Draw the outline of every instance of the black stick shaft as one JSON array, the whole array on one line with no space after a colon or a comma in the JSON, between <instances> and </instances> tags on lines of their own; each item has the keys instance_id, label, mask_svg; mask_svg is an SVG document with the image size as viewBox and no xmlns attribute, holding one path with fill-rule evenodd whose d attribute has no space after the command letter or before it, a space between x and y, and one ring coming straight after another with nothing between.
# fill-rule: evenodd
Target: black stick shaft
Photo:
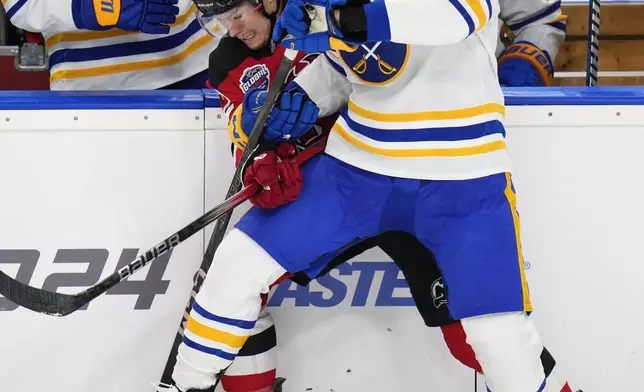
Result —
<instances>
[{"instance_id":1,"label":"black stick shaft","mask_svg":"<svg viewBox=\"0 0 644 392\"><path fill-rule=\"evenodd\" d=\"M230 212L237 206L247 200L258 190L258 186L254 184L248 186L185 227L142 254L130 263L96 284L75 295L52 292L29 286L12 278L0 271L0 293L9 300L19 305L37 312L57 316L65 316L77 310L144 267L156 258L188 239L218 218Z\"/></svg>"},{"instance_id":2,"label":"black stick shaft","mask_svg":"<svg viewBox=\"0 0 644 392\"><path fill-rule=\"evenodd\" d=\"M250 134L248 142L229 188L228 194L234 193L241 187L242 171L246 162L252 155L258 144L270 112L285 84L297 52L286 48L285 54L271 83L265 102L260 111ZM176 363L176 355L183 338L183 334L188 318L189 313L196 297L211 266L215 252L223 239L231 217L232 212L221 217L217 222L203 257L201 266L195 278L190 298L187 304L164 369L161 378L161 383L172 384L172 372Z\"/></svg>"}]
</instances>

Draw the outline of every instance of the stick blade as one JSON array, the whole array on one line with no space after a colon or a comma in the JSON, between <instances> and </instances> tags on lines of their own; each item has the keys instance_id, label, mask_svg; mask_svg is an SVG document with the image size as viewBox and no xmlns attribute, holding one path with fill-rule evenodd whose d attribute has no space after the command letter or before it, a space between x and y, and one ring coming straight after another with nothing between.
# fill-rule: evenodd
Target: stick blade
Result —
<instances>
[{"instance_id":1,"label":"stick blade","mask_svg":"<svg viewBox=\"0 0 644 392\"><path fill-rule=\"evenodd\" d=\"M79 309L83 305L77 306L77 296L52 292L33 287L18 281L0 271L0 294L12 302L18 305L39 313L55 316L65 316Z\"/></svg>"}]
</instances>

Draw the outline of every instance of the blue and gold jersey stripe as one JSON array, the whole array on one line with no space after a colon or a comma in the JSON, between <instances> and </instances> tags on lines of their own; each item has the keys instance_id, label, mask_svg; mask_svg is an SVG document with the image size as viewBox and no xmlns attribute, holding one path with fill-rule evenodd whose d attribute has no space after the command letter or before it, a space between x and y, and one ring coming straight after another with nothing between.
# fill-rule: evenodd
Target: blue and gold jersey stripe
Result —
<instances>
[{"instance_id":1,"label":"blue and gold jersey stripe","mask_svg":"<svg viewBox=\"0 0 644 392\"><path fill-rule=\"evenodd\" d=\"M381 122L392 122L407 123L420 121L437 120L454 120L465 119L488 114L498 114L505 117L505 105L493 102L471 107L448 110L399 113L380 113L364 108L349 100L349 110L354 113L364 118Z\"/></svg>"},{"instance_id":2,"label":"blue and gold jersey stripe","mask_svg":"<svg viewBox=\"0 0 644 392\"><path fill-rule=\"evenodd\" d=\"M204 34L190 44L183 50L173 55L167 57L150 60L138 61L80 69L72 69L60 70L52 72L50 78L50 83L65 79L73 79L86 78L128 72L147 70L176 64L189 58L189 56L210 43L213 39L210 35Z\"/></svg>"},{"instance_id":3,"label":"blue and gold jersey stripe","mask_svg":"<svg viewBox=\"0 0 644 392\"><path fill-rule=\"evenodd\" d=\"M49 60L50 67L54 67L58 64L63 62L67 63L93 61L121 57L133 56L166 51L180 46L196 33L201 31L201 27L198 21L195 19L184 29L176 34L145 41L137 41L117 44L75 49L64 49L58 50L52 53Z\"/></svg>"},{"instance_id":4,"label":"blue and gold jersey stripe","mask_svg":"<svg viewBox=\"0 0 644 392\"><path fill-rule=\"evenodd\" d=\"M502 123L497 120L488 121L471 125L463 126L439 127L419 128L383 129L367 126L359 123L353 120L346 109L341 115L349 128L358 133L375 141L382 142L416 142L439 141L449 141L470 140L479 138L493 134L499 134L505 138L505 129Z\"/></svg>"},{"instance_id":5,"label":"blue and gold jersey stripe","mask_svg":"<svg viewBox=\"0 0 644 392\"><path fill-rule=\"evenodd\" d=\"M505 140L496 140L477 145L464 147L425 148L390 148L378 147L361 140L340 124L336 122L332 129L336 133L349 143L358 148L369 152L388 157L401 158L440 157L460 157L477 155L504 150L506 146ZM395 143L392 143L392 147L395 147Z\"/></svg>"},{"instance_id":6,"label":"blue and gold jersey stripe","mask_svg":"<svg viewBox=\"0 0 644 392\"><path fill-rule=\"evenodd\" d=\"M490 0L485 0L485 8L483 7L482 0L465 0L465 2L474 14L475 18L472 17L472 16L465 6L461 2L461 0L448 0L461 15L467 24L468 26L468 35L481 30L491 18L493 14L493 8Z\"/></svg>"}]
</instances>

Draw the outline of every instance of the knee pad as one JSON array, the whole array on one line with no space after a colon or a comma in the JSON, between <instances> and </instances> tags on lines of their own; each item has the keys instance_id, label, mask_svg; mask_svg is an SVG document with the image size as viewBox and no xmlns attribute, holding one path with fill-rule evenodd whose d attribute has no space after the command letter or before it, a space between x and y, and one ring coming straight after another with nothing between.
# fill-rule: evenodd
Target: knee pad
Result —
<instances>
[{"instance_id":1,"label":"knee pad","mask_svg":"<svg viewBox=\"0 0 644 392\"><path fill-rule=\"evenodd\" d=\"M230 312L235 313L239 311L237 300L244 301L249 298L258 299L257 305L261 306L260 295L268 293L270 286L287 272L270 255L253 240L240 230L234 228L224 239L214 256L212 265L200 291L196 297L196 302L209 309L208 303L216 303L215 313L219 312L226 313Z\"/></svg>"}]
</instances>

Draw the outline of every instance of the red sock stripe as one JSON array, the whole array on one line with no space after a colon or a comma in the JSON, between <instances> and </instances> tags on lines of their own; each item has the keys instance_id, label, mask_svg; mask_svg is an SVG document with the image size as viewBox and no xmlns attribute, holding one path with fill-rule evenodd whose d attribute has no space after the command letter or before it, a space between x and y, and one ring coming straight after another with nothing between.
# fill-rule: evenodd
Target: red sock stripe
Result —
<instances>
[{"instance_id":1,"label":"red sock stripe","mask_svg":"<svg viewBox=\"0 0 644 392\"><path fill-rule=\"evenodd\" d=\"M275 381L276 375L276 370L274 369L267 372L255 374L234 376L224 375L222 378L222 386L226 392L250 392L272 387Z\"/></svg>"},{"instance_id":2,"label":"red sock stripe","mask_svg":"<svg viewBox=\"0 0 644 392\"><path fill-rule=\"evenodd\" d=\"M450 351L455 358L465 365L475 370L480 373L482 373L482 369L471 346L466 342L466 334L460 322L457 322L441 327L445 341Z\"/></svg>"}]
</instances>

